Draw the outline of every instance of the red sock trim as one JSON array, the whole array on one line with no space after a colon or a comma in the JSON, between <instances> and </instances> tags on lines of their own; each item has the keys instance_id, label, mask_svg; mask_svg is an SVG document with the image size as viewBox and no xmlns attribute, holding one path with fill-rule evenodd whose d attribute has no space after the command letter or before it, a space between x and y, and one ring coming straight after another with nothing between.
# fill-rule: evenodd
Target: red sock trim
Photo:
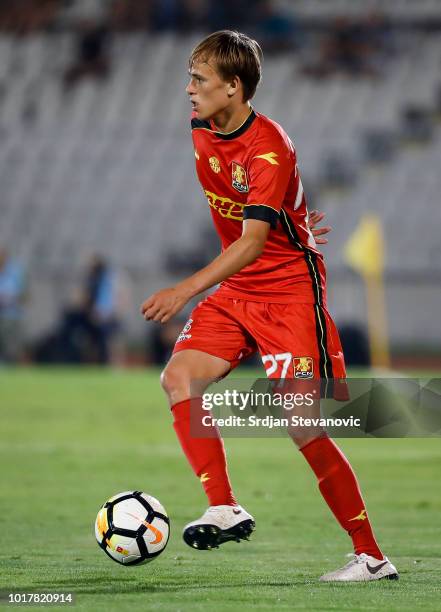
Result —
<instances>
[{"instance_id":1,"label":"red sock trim","mask_svg":"<svg viewBox=\"0 0 441 612\"><path fill-rule=\"evenodd\" d=\"M323 438L327 438L330 436L326 433L328 432L323 432L321 435L311 440L307 443L297 449L303 453L304 449L308 448L311 445L316 443L322 439Z\"/></svg>"},{"instance_id":2,"label":"red sock trim","mask_svg":"<svg viewBox=\"0 0 441 612\"><path fill-rule=\"evenodd\" d=\"M174 416L175 421L181 418L186 418L189 414L190 407L192 401L203 400L199 397L194 397L196 398L191 398L178 402L171 406L170 410Z\"/></svg>"}]
</instances>

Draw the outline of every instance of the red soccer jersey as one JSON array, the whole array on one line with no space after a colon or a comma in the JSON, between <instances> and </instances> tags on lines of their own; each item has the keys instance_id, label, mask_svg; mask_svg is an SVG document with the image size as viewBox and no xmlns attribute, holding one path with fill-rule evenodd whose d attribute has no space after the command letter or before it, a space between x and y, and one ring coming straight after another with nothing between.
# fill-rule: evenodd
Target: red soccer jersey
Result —
<instances>
[{"instance_id":1,"label":"red soccer jersey","mask_svg":"<svg viewBox=\"0 0 441 612\"><path fill-rule=\"evenodd\" d=\"M281 303L296 302L325 304L325 270L322 256L307 225L308 214L305 196L297 165L295 149L290 139L279 125L263 115L251 110L247 120L236 130L227 134L215 131L213 123L193 117L191 123L198 177L208 201L215 226L224 250L241 236L243 219L256 219L269 222L271 227L263 253L255 261L224 281L218 291L222 296L258 301Z\"/></svg>"}]
</instances>

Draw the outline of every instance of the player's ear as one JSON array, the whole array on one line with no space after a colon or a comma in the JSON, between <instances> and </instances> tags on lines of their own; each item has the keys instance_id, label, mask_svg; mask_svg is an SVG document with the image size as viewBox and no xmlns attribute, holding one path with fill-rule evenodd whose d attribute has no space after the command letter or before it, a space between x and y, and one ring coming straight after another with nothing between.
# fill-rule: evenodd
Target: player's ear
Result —
<instances>
[{"instance_id":1,"label":"player's ear","mask_svg":"<svg viewBox=\"0 0 441 612\"><path fill-rule=\"evenodd\" d=\"M234 76L228 84L227 95L230 97L234 96L237 93L241 86L241 81L239 77L238 76Z\"/></svg>"}]
</instances>

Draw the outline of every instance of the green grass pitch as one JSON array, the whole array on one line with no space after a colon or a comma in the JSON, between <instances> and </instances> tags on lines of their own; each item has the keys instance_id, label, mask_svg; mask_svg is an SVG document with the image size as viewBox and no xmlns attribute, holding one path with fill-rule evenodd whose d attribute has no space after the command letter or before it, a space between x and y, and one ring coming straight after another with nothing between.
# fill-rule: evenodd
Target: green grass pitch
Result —
<instances>
[{"instance_id":1,"label":"green grass pitch","mask_svg":"<svg viewBox=\"0 0 441 612\"><path fill-rule=\"evenodd\" d=\"M230 543L215 551L193 551L181 541L182 525L200 515L207 505L200 486L191 472L179 448L155 370L118 371L91 369L4 370L0 372L1 456L0 511L0 589L74 591L77 597L75 609L196 611L279 610L440 610L441 494L440 490L441 446L439 439L375 440L341 440L341 445L357 471L380 544L401 572L401 581L363 584L321 584L317 580L321 573L346 563L345 554L351 551L350 539L343 533L322 501L314 477L301 455L287 439L230 439L226 441L233 484L241 502L256 518L257 528L250 542ZM171 517L171 539L165 552L150 564L127 569L114 563L97 547L92 530L98 508L111 494L133 488L147 491L161 500Z\"/></svg>"}]
</instances>

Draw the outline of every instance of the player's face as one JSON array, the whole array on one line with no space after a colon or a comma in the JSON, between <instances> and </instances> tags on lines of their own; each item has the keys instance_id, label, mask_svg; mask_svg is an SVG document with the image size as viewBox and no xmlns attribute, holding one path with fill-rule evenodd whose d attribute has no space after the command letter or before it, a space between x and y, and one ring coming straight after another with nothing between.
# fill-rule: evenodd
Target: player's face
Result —
<instances>
[{"instance_id":1,"label":"player's face","mask_svg":"<svg viewBox=\"0 0 441 612\"><path fill-rule=\"evenodd\" d=\"M186 89L190 99L194 112L196 112L198 119L205 120L212 118L217 114L227 108L231 102L231 83L223 81L214 68L209 62L198 62L193 64L190 70L190 81Z\"/></svg>"}]
</instances>

